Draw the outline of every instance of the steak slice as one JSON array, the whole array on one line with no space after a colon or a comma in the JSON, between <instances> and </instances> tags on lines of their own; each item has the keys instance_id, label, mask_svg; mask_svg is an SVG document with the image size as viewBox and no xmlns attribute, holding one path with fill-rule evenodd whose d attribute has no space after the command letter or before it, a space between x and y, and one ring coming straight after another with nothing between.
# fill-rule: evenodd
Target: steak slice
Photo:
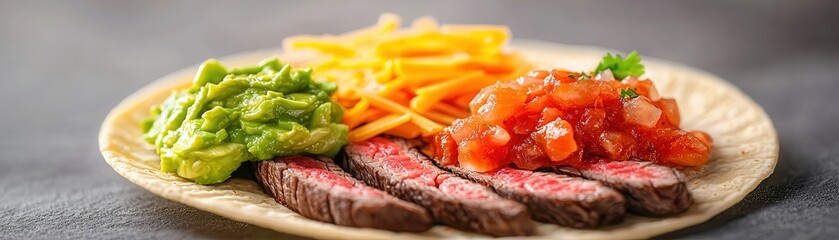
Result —
<instances>
[{"instance_id":1,"label":"steak slice","mask_svg":"<svg viewBox=\"0 0 839 240\"><path fill-rule=\"evenodd\" d=\"M557 171L600 181L624 194L628 201L628 210L633 213L645 216L653 216L658 217L681 213L687 210L691 205L693 201L691 196L687 189L683 175L678 171L669 167L658 165L651 162L630 160L632 161L587 161L583 165L575 167L556 167Z\"/></svg>"},{"instance_id":2,"label":"steak slice","mask_svg":"<svg viewBox=\"0 0 839 240\"><path fill-rule=\"evenodd\" d=\"M364 142L348 144L344 149L347 158L340 164L350 173L369 184L405 200L411 201L428 209L438 222L461 229L498 236L526 235L533 234L535 229L525 206L520 203L500 197L487 187L456 176L435 166L430 160L415 149L404 139L376 137Z\"/></svg>"},{"instance_id":3,"label":"steak slice","mask_svg":"<svg viewBox=\"0 0 839 240\"><path fill-rule=\"evenodd\" d=\"M386 230L415 232L424 231L432 227L433 223L426 209L411 203L401 200L382 191L366 185L360 181L353 178L328 159L315 159L303 156L291 156L268 161L260 161L255 163L255 177L266 193L272 196L275 200L305 217L316 220L345 226L377 228Z\"/></svg>"},{"instance_id":4,"label":"steak slice","mask_svg":"<svg viewBox=\"0 0 839 240\"><path fill-rule=\"evenodd\" d=\"M574 228L587 228L618 223L623 220L625 213L625 199L620 193L598 182L575 177L546 172L537 172L506 167L485 173L481 173L463 169L456 166L443 166L447 169L462 177L470 179L490 187L503 196L524 203L528 207L533 218L540 221L553 223Z\"/></svg>"}]
</instances>

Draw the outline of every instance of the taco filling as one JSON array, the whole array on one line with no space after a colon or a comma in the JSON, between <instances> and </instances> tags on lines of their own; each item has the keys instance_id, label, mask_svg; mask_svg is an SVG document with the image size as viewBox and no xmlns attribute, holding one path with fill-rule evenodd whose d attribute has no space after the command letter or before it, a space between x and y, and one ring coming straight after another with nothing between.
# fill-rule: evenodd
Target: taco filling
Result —
<instances>
[{"instance_id":1,"label":"taco filling","mask_svg":"<svg viewBox=\"0 0 839 240\"><path fill-rule=\"evenodd\" d=\"M163 103L152 108L151 117L142 123L143 138L156 147L162 172L171 172L200 184L223 183L244 162L253 161L254 178L263 190L277 202L307 218L338 225L410 232L435 231L434 224L495 236L543 235L544 228L535 221L583 230L624 223L635 224L640 221L631 215L662 217L695 211L693 195L680 169L701 167L709 161L713 143L710 135L700 131L682 129L679 108L675 99L662 97L651 80L644 77L646 69L636 51L624 56L607 54L591 71L535 70L525 56L506 47L511 32L504 26L440 25L432 18L420 18L403 30L398 17L384 14L377 25L337 36L298 36L285 39L286 57L306 50L308 69L296 70L272 57L250 67L228 69L212 58L200 66L189 89L174 91ZM626 228L624 224L603 229L607 230Z\"/></svg>"},{"instance_id":2,"label":"taco filling","mask_svg":"<svg viewBox=\"0 0 839 240\"><path fill-rule=\"evenodd\" d=\"M255 66L227 69L216 60L208 60L201 65L189 89L175 92L160 105L152 108L152 116L142 124L145 140L155 145L160 156L161 171L172 172L201 184L210 184L222 182L245 161L267 160L277 156L286 156L304 153L334 156L347 141L347 127L339 122L344 111L329 98L337 87L333 84L311 80L311 69L293 70L289 64L281 64L277 58L269 58Z\"/></svg>"},{"instance_id":3,"label":"taco filling","mask_svg":"<svg viewBox=\"0 0 839 240\"><path fill-rule=\"evenodd\" d=\"M606 55L595 70L590 72L576 72L561 70L536 70L513 81L504 81L483 89L470 103L471 116L457 120L443 131L434 136L430 152L444 165L455 164L472 171L486 172L511 164L519 168L532 170L559 165L576 166L585 163L584 159L596 158L600 161L623 161L631 159L639 159L670 166L691 167L703 165L708 159L712 144L710 136L700 131L686 131L679 128L680 120L678 108L674 99L660 97L652 81L638 78L645 72L636 51L626 57Z\"/></svg>"}]
</instances>

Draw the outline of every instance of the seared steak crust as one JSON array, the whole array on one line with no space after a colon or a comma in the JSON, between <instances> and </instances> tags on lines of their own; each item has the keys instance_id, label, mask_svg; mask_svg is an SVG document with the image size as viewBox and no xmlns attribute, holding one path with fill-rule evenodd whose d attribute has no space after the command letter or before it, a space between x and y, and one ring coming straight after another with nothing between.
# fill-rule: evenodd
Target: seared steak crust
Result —
<instances>
[{"instance_id":1,"label":"seared steak crust","mask_svg":"<svg viewBox=\"0 0 839 240\"><path fill-rule=\"evenodd\" d=\"M681 213L685 211L692 205L693 201L691 196L687 189L683 174L672 168L655 164L647 161L636 161L595 161L576 167L559 167L555 169L560 172L600 181L624 194L627 198L628 210L633 213L645 216L661 217Z\"/></svg>"},{"instance_id":2,"label":"seared steak crust","mask_svg":"<svg viewBox=\"0 0 839 240\"><path fill-rule=\"evenodd\" d=\"M360 227L366 227L397 231L417 232L426 230L433 226L433 222L425 209L414 204L403 201L377 189L365 185L344 172L329 159L317 159L301 156L291 156L268 161L260 161L255 163L255 177L266 193L273 197L276 201L310 219L347 226Z\"/></svg>"},{"instance_id":3,"label":"seared steak crust","mask_svg":"<svg viewBox=\"0 0 839 240\"><path fill-rule=\"evenodd\" d=\"M523 203L528 206L533 218L540 221L553 223L574 228L589 228L621 222L625 214L625 199L620 193L598 182L575 177L545 172L536 172L505 167L501 169L485 173L481 173L467 170L454 166L443 167L459 175L490 187L503 196Z\"/></svg>"},{"instance_id":4,"label":"seared steak crust","mask_svg":"<svg viewBox=\"0 0 839 240\"><path fill-rule=\"evenodd\" d=\"M527 235L534 233L535 229L525 206L520 203L502 198L484 186L456 176L435 166L429 159L414 149L404 139L377 137L361 143L351 143L345 147L345 159L340 164L354 176L373 186L405 200L411 201L428 209L433 217L440 223L462 229L498 236Z\"/></svg>"}]
</instances>

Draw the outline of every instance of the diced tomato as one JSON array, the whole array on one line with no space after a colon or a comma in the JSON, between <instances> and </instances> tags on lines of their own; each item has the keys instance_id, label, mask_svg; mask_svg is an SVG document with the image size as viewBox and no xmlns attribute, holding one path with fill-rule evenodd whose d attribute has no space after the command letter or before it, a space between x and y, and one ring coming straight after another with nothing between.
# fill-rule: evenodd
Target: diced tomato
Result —
<instances>
[{"instance_id":1,"label":"diced tomato","mask_svg":"<svg viewBox=\"0 0 839 240\"><path fill-rule=\"evenodd\" d=\"M584 153L583 149L578 149L578 150L572 153L560 163L563 165L574 166L579 166L582 162L584 157Z\"/></svg>"},{"instance_id":2,"label":"diced tomato","mask_svg":"<svg viewBox=\"0 0 839 240\"><path fill-rule=\"evenodd\" d=\"M549 123L554 121L562 116L562 112L555 108L545 108L542 112L538 123L538 127L540 127L544 126Z\"/></svg>"},{"instance_id":3,"label":"diced tomato","mask_svg":"<svg viewBox=\"0 0 839 240\"><path fill-rule=\"evenodd\" d=\"M549 105L551 101L550 97L543 95L534 98L526 103L519 114L519 115L528 114L535 114L540 112L549 106Z\"/></svg>"},{"instance_id":4,"label":"diced tomato","mask_svg":"<svg viewBox=\"0 0 839 240\"><path fill-rule=\"evenodd\" d=\"M521 109L524 104L527 97L525 93L506 85L499 83L483 89L470 104L470 108L480 116L480 118L489 123L497 124L501 123L506 119L512 116Z\"/></svg>"},{"instance_id":5,"label":"diced tomato","mask_svg":"<svg viewBox=\"0 0 839 240\"><path fill-rule=\"evenodd\" d=\"M653 103L662 110L667 121L671 124L676 127L680 126L680 113L677 105L675 99L666 98L662 98L657 101Z\"/></svg>"},{"instance_id":6,"label":"diced tomato","mask_svg":"<svg viewBox=\"0 0 839 240\"><path fill-rule=\"evenodd\" d=\"M541 70L535 70L531 71L525 76L528 77L539 79L543 79L549 75L550 75L550 73L549 71Z\"/></svg>"},{"instance_id":7,"label":"diced tomato","mask_svg":"<svg viewBox=\"0 0 839 240\"><path fill-rule=\"evenodd\" d=\"M558 106L564 109L573 108L581 108L595 106L601 106L606 102L618 99L618 95L616 91L610 84L599 81L585 80L567 84L557 85L551 95L556 102Z\"/></svg>"},{"instance_id":8,"label":"diced tomato","mask_svg":"<svg viewBox=\"0 0 839 240\"><path fill-rule=\"evenodd\" d=\"M490 144L491 142L486 141L486 133L482 136L477 138L470 138L458 144L458 163L466 169L474 171L484 172L492 170L509 163L507 156L508 148L501 146Z\"/></svg>"},{"instance_id":9,"label":"diced tomato","mask_svg":"<svg viewBox=\"0 0 839 240\"><path fill-rule=\"evenodd\" d=\"M569 122L560 119L556 119L538 128L531 136L553 162L560 162L577 150L577 145L574 139L573 128Z\"/></svg>"},{"instance_id":10,"label":"diced tomato","mask_svg":"<svg viewBox=\"0 0 839 240\"><path fill-rule=\"evenodd\" d=\"M455 120L452 125L434 137L431 152L443 165L456 164L470 170L486 172L511 164L518 168L531 170L556 165L578 165L585 159L600 159L604 161L620 161L635 158L672 166L700 166L708 160L713 142L710 136L702 132L689 132L679 129L680 119L678 107L674 99L660 98L652 81L628 77L622 81L610 80L580 80L580 73L557 70L544 71L534 71L513 81L500 82L485 88L470 102L471 116ZM621 96L620 91L631 88L639 96Z\"/></svg>"},{"instance_id":11,"label":"diced tomato","mask_svg":"<svg viewBox=\"0 0 839 240\"><path fill-rule=\"evenodd\" d=\"M698 131L693 131L689 133L701 141L709 148L711 148L713 144L712 137L711 139L710 135L704 132Z\"/></svg>"},{"instance_id":12,"label":"diced tomato","mask_svg":"<svg viewBox=\"0 0 839 240\"><path fill-rule=\"evenodd\" d=\"M491 126L485 135L486 141L494 146L501 146L506 145L510 141L511 137L509 133L503 128L499 126Z\"/></svg>"},{"instance_id":13,"label":"diced tomato","mask_svg":"<svg viewBox=\"0 0 839 240\"><path fill-rule=\"evenodd\" d=\"M551 77L557 80L561 83L572 83L577 82L577 78L579 77L579 73L576 73L562 70L554 69L550 71L550 77Z\"/></svg>"},{"instance_id":14,"label":"diced tomato","mask_svg":"<svg viewBox=\"0 0 839 240\"><path fill-rule=\"evenodd\" d=\"M535 130L538 126L538 122L541 116L537 114L522 114L508 120L506 124L511 130L513 134L523 135L527 135Z\"/></svg>"},{"instance_id":15,"label":"diced tomato","mask_svg":"<svg viewBox=\"0 0 839 240\"><path fill-rule=\"evenodd\" d=\"M599 138L599 146L603 151L603 155L600 157L605 157L612 160L621 161L629 159L634 151L637 144L632 135L618 131L608 131L602 133Z\"/></svg>"},{"instance_id":16,"label":"diced tomato","mask_svg":"<svg viewBox=\"0 0 839 240\"><path fill-rule=\"evenodd\" d=\"M533 99L544 95L546 90L546 86L544 83L544 79L523 76L517 79L516 82L518 84L524 89L526 90L527 96L527 102L529 102Z\"/></svg>"},{"instance_id":17,"label":"diced tomato","mask_svg":"<svg viewBox=\"0 0 839 240\"><path fill-rule=\"evenodd\" d=\"M446 132L448 132L451 136L454 141L459 142L463 141L471 135L473 131L472 122L468 119L456 119L450 127L446 128Z\"/></svg>"},{"instance_id":18,"label":"diced tomato","mask_svg":"<svg viewBox=\"0 0 839 240\"><path fill-rule=\"evenodd\" d=\"M439 157L438 159L442 165L446 165L457 164L457 142L452 138L450 134L444 131L440 134L434 135L434 142L439 144L431 144L427 145L431 148L431 154Z\"/></svg>"},{"instance_id":19,"label":"diced tomato","mask_svg":"<svg viewBox=\"0 0 839 240\"><path fill-rule=\"evenodd\" d=\"M584 110L584 111L580 120L578 124L578 130L581 130L585 135L592 136L599 136L605 129L608 123L607 120L607 114L604 109L594 108L588 108Z\"/></svg>"},{"instance_id":20,"label":"diced tomato","mask_svg":"<svg viewBox=\"0 0 839 240\"><path fill-rule=\"evenodd\" d=\"M634 90L638 94L646 97L654 101L660 99L659 94L657 90L652 81L648 80L639 80L635 78L630 78L622 82L626 86L623 88L628 88Z\"/></svg>"},{"instance_id":21,"label":"diced tomato","mask_svg":"<svg viewBox=\"0 0 839 240\"><path fill-rule=\"evenodd\" d=\"M670 143L668 149L663 151L661 158L664 161L684 166L701 166L708 160L709 148L703 141L691 134L680 134L680 136Z\"/></svg>"},{"instance_id":22,"label":"diced tomato","mask_svg":"<svg viewBox=\"0 0 839 240\"><path fill-rule=\"evenodd\" d=\"M514 145L512 149L513 151L511 155L513 164L522 169L533 170L546 166L552 165L550 159L548 159L540 146L530 137L525 137L521 142Z\"/></svg>"}]
</instances>

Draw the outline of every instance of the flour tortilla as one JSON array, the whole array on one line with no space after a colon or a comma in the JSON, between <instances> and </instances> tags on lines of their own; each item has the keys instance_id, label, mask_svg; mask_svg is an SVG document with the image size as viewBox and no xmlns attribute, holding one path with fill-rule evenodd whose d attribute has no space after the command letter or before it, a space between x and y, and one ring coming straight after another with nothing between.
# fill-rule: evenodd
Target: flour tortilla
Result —
<instances>
[{"instance_id":1,"label":"flour tortilla","mask_svg":"<svg viewBox=\"0 0 839 240\"><path fill-rule=\"evenodd\" d=\"M628 215L621 224L593 229L572 229L550 224L538 223L538 235L531 238L570 239L634 239L651 237L706 221L740 201L774 170L779 150L776 130L764 110L734 86L717 77L705 72L676 64L644 57L648 77L654 81L663 96L677 98L682 116L682 128L703 130L714 138L714 149L707 165L701 169L685 171L689 178L688 187L696 202L686 213L664 218L650 218ZM102 126L99 137L100 150L106 161L123 177L156 195L235 220L290 234L317 238L340 239L404 239L489 237L444 226L437 226L424 233L398 233L374 229L345 227L307 219L277 203L260 189L254 181L233 179L220 184L208 186L196 184L172 174L159 172L159 159L151 145L143 141L139 127L141 121L147 117L151 106L159 103L170 94L172 90L188 86L197 68L193 66L164 77L128 97L110 112ZM606 51L598 48L565 45L529 40L515 40L512 46L541 68L561 67L572 70L592 69ZM249 65L271 56L279 56L283 62L304 63L306 56L285 56L275 49L241 54L222 59L229 67Z\"/></svg>"}]
</instances>

